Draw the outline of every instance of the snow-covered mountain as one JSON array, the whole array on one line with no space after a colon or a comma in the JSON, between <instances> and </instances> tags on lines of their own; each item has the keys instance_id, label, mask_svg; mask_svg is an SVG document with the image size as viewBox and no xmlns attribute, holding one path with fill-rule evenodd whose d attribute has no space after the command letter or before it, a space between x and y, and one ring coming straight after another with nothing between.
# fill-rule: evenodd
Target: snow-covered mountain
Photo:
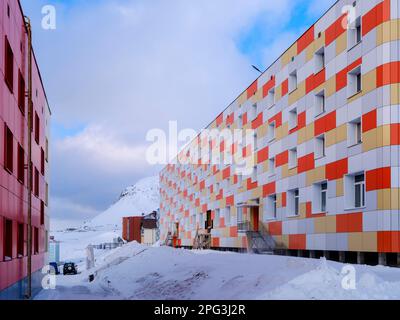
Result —
<instances>
[{"instance_id":1,"label":"snow-covered mountain","mask_svg":"<svg viewBox=\"0 0 400 320\"><path fill-rule=\"evenodd\" d=\"M144 213L145 214L151 213L159 208L159 176L155 176L142 179L132 186L127 187L121 194L118 200L105 211L90 221L88 225L94 228L121 228L123 217L134 216L140 216Z\"/></svg>"}]
</instances>

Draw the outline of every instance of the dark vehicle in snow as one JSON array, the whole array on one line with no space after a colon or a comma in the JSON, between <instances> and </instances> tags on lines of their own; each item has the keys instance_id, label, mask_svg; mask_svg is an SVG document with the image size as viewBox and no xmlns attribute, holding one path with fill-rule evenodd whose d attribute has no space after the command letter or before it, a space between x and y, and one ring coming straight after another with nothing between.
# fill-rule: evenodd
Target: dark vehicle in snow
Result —
<instances>
[{"instance_id":1,"label":"dark vehicle in snow","mask_svg":"<svg viewBox=\"0 0 400 320\"><path fill-rule=\"evenodd\" d=\"M65 263L63 269L63 274L66 275L74 275L78 274L78 269L76 264L72 262L67 262L69 263Z\"/></svg>"}]
</instances>

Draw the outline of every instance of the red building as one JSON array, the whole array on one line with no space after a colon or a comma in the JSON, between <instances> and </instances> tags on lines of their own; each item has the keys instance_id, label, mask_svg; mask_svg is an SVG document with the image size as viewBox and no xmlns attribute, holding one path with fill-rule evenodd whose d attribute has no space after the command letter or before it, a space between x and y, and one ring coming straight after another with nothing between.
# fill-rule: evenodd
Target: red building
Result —
<instances>
[{"instance_id":1,"label":"red building","mask_svg":"<svg viewBox=\"0 0 400 320\"><path fill-rule=\"evenodd\" d=\"M41 287L41 269L45 263L47 254L49 221L48 216L48 179L49 171L48 158L49 124L51 113L48 104L37 62L32 50L32 89L31 93L32 103L30 108L28 91L29 85L29 53L28 30L25 24L23 11L18 0L0 0L0 145L0 215L0 299L16 299L23 298L27 289L28 279L28 212L29 194L28 181L31 180L31 225L32 229L31 272L32 294L34 295ZM29 171L28 167L29 152L28 137L31 133L31 151L32 174L28 180ZM33 125L30 134L28 127L28 114Z\"/></svg>"},{"instance_id":2,"label":"red building","mask_svg":"<svg viewBox=\"0 0 400 320\"><path fill-rule=\"evenodd\" d=\"M129 242L136 241L141 244L141 232L143 217L141 216L137 216L135 217L124 217L123 219L122 238L127 241Z\"/></svg>"}]
</instances>

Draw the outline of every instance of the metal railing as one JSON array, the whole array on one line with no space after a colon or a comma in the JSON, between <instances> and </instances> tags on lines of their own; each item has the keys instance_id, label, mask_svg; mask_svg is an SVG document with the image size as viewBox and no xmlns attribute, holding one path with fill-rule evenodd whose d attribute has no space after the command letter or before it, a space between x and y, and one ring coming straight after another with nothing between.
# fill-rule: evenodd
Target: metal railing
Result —
<instances>
[{"instance_id":1,"label":"metal railing","mask_svg":"<svg viewBox=\"0 0 400 320\"><path fill-rule=\"evenodd\" d=\"M255 252L266 251L273 251L276 246L275 241L263 224L260 222L256 231L254 224L247 220L248 221L238 221L237 226L238 224L238 233L246 233L250 244L250 248Z\"/></svg>"}]
</instances>

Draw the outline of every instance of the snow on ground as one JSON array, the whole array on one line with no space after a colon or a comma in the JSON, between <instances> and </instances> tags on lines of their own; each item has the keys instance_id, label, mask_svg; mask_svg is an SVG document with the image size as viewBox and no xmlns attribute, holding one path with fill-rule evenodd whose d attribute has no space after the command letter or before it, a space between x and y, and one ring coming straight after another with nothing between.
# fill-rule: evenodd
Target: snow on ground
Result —
<instances>
[{"instance_id":1,"label":"snow on ground","mask_svg":"<svg viewBox=\"0 0 400 320\"><path fill-rule=\"evenodd\" d=\"M66 231L68 230L53 232L50 234L56 238L54 239L60 242L60 260L66 262L74 262L78 264L84 262L86 257L86 247L90 244L94 245L99 244L113 242L113 238L117 238L122 236L120 230L106 231L90 230L86 230L81 228L73 231ZM97 256L101 255L102 250L96 250Z\"/></svg>"},{"instance_id":2,"label":"snow on ground","mask_svg":"<svg viewBox=\"0 0 400 320\"><path fill-rule=\"evenodd\" d=\"M158 209L159 207L159 177L157 176L145 178L139 181L133 186L126 188L121 194L120 199L108 209L90 221L87 225L93 228L100 229L100 228L104 229L115 228L115 226L121 229L122 219L123 217L132 216L141 216L143 213L148 214Z\"/></svg>"},{"instance_id":3,"label":"snow on ground","mask_svg":"<svg viewBox=\"0 0 400 320\"><path fill-rule=\"evenodd\" d=\"M331 261L292 257L245 254L230 253L213 251L192 251L161 246L155 247L144 246L136 243L130 243L120 248L103 253L96 261L96 268L89 272L85 270L77 276L57 276L57 289L41 292L37 299L150 299L154 300L165 299L275 299L400 299L400 269L378 266L374 267L358 265L354 265L356 272L356 290L344 290L341 284L344 276L340 274L344 264ZM95 281L89 283L87 279L90 273L96 274Z\"/></svg>"}]
</instances>

